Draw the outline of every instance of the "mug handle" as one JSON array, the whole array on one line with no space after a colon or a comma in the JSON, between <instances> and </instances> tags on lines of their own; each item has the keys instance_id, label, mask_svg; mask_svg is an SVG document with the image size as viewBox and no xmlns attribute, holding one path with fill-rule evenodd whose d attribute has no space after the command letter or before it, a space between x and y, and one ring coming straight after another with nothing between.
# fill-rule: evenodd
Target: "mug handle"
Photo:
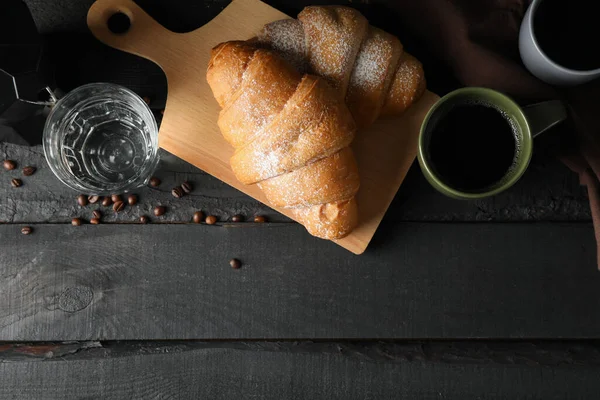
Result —
<instances>
[{"instance_id":1,"label":"mug handle","mask_svg":"<svg viewBox=\"0 0 600 400\"><path fill-rule=\"evenodd\" d=\"M529 124L532 138L534 138L567 118L567 114L566 109L561 101L557 100L552 100L538 103L522 107L522 110Z\"/></svg>"}]
</instances>

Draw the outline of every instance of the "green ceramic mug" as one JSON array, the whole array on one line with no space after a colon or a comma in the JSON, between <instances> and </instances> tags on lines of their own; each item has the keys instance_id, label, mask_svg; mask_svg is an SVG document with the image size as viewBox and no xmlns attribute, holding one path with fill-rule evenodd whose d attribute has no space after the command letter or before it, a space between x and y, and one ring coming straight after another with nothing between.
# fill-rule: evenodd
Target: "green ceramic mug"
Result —
<instances>
[{"instance_id":1,"label":"green ceramic mug","mask_svg":"<svg viewBox=\"0 0 600 400\"><path fill-rule=\"evenodd\" d=\"M520 107L517 103L507 96L497 91L485 88L469 87L454 91L441 98L426 115L421 127L419 140L418 161L426 178L433 187L445 195L458 199L479 199L497 194L507 189L517 182L526 170L531 159L533 146L533 138L566 118L566 111L561 101L548 101L524 107ZM436 122L449 110L456 105L468 105L474 103L486 105L494 108L502 114L513 128L512 134L518 143L518 151L515 151L512 165L501 179L488 186L474 190L464 190L444 181L431 158L429 150L430 139L435 127Z\"/></svg>"}]
</instances>

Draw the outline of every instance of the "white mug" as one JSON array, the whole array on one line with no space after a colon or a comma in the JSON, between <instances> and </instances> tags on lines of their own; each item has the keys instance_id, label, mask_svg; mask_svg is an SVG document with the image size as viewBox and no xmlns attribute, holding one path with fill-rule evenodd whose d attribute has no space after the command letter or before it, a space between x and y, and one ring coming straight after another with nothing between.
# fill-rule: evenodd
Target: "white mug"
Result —
<instances>
[{"instance_id":1,"label":"white mug","mask_svg":"<svg viewBox=\"0 0 600 400\"><path fill-rule=\"evenodd\" d=\"M521 58L527 69L538 78L549 84L561 86L573 86L585 83L600 77L600 68L584 71L569 69L557 64L546 55L541 49L536 39L533 24L534 16L539 6L544 0L533 0L526 13L520 28L519 43L519 47ZM582 49L582 51L598 51L595 49Z\"/></svg>"}]
</instances>

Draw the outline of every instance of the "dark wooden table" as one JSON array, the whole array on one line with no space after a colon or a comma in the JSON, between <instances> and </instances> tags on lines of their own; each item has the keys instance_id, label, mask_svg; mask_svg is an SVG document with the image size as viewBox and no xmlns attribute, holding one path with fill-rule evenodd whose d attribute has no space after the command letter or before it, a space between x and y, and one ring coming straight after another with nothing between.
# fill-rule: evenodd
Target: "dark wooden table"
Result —
<instances>
[{"instance_id":1,"label":"dark wooden table","mask_svg":"<svg viewBox=\"0 0 600 400\"><path fill-rule=\"evenodd\" d=\"M0 173L0 399L119 398L402 399L597 399L600 392L600 274L596 268L595 244L586 195L575 176L554 158L555 139L551 131L537 146L531 166L517 186L492 199L464 203L446 198L431 189L414 165L365 255L356 256L331 243L310 237L302 227L164 151L157 174L163 185L138 190L139 203L118 214L98 206L79 207L73 194L51 174L39 146L29 148L0 143L0 155L39 169L16 190L7 183L18 171ZM64 90L93 80L121 83L152 99L151 107L159 111L167 98L164 74L152 63L107 48L86 35L85 16L91 0L27 0L39 28L62 54L58 79ZM442 93L456 86L448 71L395 23L393 2L354 2L375 24L402 37L408 49L424 61L432 90ZM178 31L192 30L213 18L228 1L144 0L139 3L166 27ZM167 215L142 226L136 221L159 203L168 207ZM89 220L94 209L104 210L102 225L70 226L71 217ZM170 188L187 180L195 184L192 194L181 199L172 198ZM191 224L195 209L220 217L214 226ZM228 222L234 214L268 216L267 224ZM295 14L309 2L272 1L286 13ZM233 256L243 261L244 267L234 271L228 264ZM33 226L34 233L25 237L20 231L23 225Z\"/></svg>"}]
</instances>

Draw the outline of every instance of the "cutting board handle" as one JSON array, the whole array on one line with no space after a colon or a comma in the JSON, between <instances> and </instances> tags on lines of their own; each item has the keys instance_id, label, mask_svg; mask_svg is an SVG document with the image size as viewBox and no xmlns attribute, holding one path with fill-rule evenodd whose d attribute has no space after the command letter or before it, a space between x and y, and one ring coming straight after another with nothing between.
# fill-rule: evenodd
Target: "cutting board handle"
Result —
<instances>
[{"instance_id":1,"label":"cutting board handle","mask_svg":"<svg viewBox=\"0 0 600 400\"><path fill-rule=\"evenodd\" d=\"M157 22L141 8L131 0L97 0L88 11L87 23L94 36L105 44L115 48L147 58L162 66L165 59L176 61L178 54L173 53L171 43L179 35L165 28ZM114 33L109 28L109 19L114 15L121 13L128 17L131 26L123 33Z\"/></svg>"}]
</instances>

